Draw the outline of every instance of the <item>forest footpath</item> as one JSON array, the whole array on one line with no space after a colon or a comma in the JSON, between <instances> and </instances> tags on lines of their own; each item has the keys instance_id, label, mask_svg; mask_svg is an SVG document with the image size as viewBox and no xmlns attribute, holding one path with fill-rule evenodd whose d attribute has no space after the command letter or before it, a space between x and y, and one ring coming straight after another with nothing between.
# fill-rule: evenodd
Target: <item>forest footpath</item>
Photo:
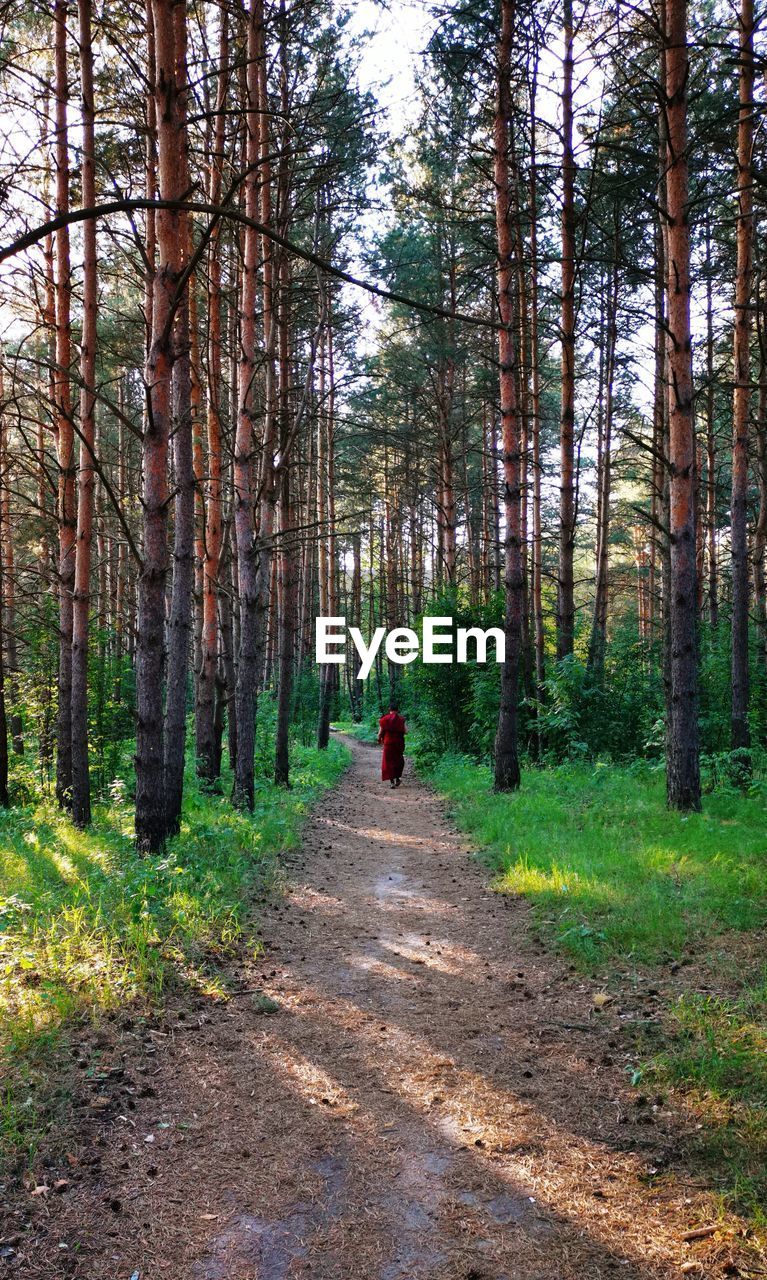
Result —
<instances>
[{"instance_id":1,"label":"forest footpath","mask_svg":"<svg viewBox=\"0 0 767 1280\"><path fill-rule=\"evenodd\" d=\"M143 1057L102 1062L102 1074L134 1078L130 1110L119 1103L83 1128L64 1195L42 1195L33 1202L31 1230L8 1270L21 1278L69 1276L100 1280L271 1280L306 1275L332 1280L513 1280L751 1274L736 1221L720 1214L699 1175L684 1167L689 1119L657 1103L639 1104L622 1065L616 1016L595 1010L593 982L552 956L529 928L530 908L523 899L500 896L445 818L439 799L409 774L396 795L380 786L377 751L351 740L352 765L309 822L301 850L286 860L286 885L262 918L263 951L231 968L231 997L183 1006L143 1036Z\"/></svg>"}]
</instances>

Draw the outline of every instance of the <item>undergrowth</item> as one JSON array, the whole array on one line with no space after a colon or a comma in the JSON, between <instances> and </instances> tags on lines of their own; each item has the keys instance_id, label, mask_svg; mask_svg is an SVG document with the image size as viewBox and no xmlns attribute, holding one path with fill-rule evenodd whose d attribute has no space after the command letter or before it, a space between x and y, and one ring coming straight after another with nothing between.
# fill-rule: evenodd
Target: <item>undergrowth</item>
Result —
<instances>
[{"instance_id":1,"label":"undergrowth","mask_svg":"<svg viewBox=\"0 0 767 1280\"><path fill-rule=\"evenodd\" d=\"M0 1157L33 1153L49 1117L55 1081L51 1067L62 1040L75 1027L137 1000L154 1007L175 987L213 994L220 986L219 964L246 940L256 889L269 887L281 852L296 844L304 816L321 790L333 784L349 754L337 741L325 752L298 746L294 749L291 791L281 790L263 778L258 779L254 814L238 813L224 796L202 790L189 768L182 829L160 857L139 856L132 834L132 813L120 784L113 786L110 803L97 806L92 828L79 832L48 798L0 813Z\"/></svg>"},{"instance_id":2,"label":"undergrowth","mask_svg":"<svg viewBox=\"0 0 767 1280\"><path fill-rule=\"evenodd\" d=\"M711 1159L726 1200L746 1210L763 1228L767 1223L767 981L760 938L767 922L767 793L759 773L746 792L731 783L725 770L712 781L701 813L681 815L666 808L663 775L652 767L574 764L526 771L519 793L493 794L489 770L463 757L444 757L427 771L430 782L446 796L460 827L470 835L488 863L497 891L521 895L533 904L539 931L586 972L636 967L657 975L684 959L691 986L680 995L669 991L663 1038L640 1071L683 1092L699 1117L700 1149Z\"/></svg>"}]
</instances>

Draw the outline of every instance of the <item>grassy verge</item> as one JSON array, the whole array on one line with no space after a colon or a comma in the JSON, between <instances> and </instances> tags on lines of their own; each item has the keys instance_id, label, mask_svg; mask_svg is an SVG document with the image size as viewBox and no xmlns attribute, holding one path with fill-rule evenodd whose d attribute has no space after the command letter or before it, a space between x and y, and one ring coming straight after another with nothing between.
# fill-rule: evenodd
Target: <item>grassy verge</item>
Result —
<instances>
[{"instance_id":1,"label":"grassy verge","mask_svg":"<svg viewBox=\"0 0 767 1280\"><path fill-rule=\"evenodd\" d=\"M132 812L117 798L110 806L97 809L92 829L79 833L49 801L0 813L0 1157L33 1154L52 1112L56 1055L72 1029L134 1001L157 1007L167 992L180 987L213 994L220 987L220 962L246 941L255 892L273 877L280 852L296 844L302 821L319 792L333 783L346 764L349 752L338 742L326 752L296 747L291 792L259 781L254 815L237 813L224 797L202 792L189 778L182 831L161 857L138 857L132 837Z\"/></svg>"},{"instance_id":2,"label":"grassy verge","mask_svg":"<svg viewBox=\"0 0 767 1280\"><path fill-rule=\"evenodd\" d=\"M370 744L377 744L378 732L378 723L371 721L355 722L350 721L333 721L333 729L338 732L347 734L360 741Z\"/></svg>"},{"instance_id":3,"label":"grassy verge","mask_svg":"<svg viewBox=\"0 0 767 1280\"><path fill-rule=\"evenodd\" d=\"M540 932L586 971L633 969L668 977L682 960L687 966L666 984L667 1004L664 1039L644 1066L645 1074L683 1089L701 1117L702 1141L719 1168L725 1193L767 1224L767 970L762 943L767 916L767 806L761 786L748 795L728 788L706 796L703 813L684 816L666 810L663 779L652 772L601 766L570 766L528 772L518 795L493 795L489 771L463 759L447 757L432 769L429 780L447 797L457 821L484 852L499 892L520 894L533 903Z\"/></svg>"}]
</instances>

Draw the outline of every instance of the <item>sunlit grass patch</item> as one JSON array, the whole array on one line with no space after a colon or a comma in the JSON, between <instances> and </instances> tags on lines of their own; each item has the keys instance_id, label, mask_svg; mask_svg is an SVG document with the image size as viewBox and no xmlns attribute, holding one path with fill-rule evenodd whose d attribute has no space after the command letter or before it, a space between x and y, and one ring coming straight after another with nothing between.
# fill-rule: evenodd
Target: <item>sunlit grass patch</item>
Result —
<instances>
[{"instance_id":1,"label":"sunlit grass patch","mask_svg":"<svg viewBox=\"0 0 767 1280\"><path fill-rule=\"evenodd\" d=\"M727 1202L746 1209L762 1227L767 1227L767 970L756 968L751 953L764 955L753 933L767 924L767 815L763 794L743 795L726 789L706 796L701 814L681 815L667 811L662 778L628 769L583 765L528 771L518 794L494 795L489 771L463 759L446 758L431 772L432 781L448 798L460 826L468 832L486 859L499 892L519 894L534 904L538 930L586 970L649 968L682 958L698 960L708 985L721 985L723 994L694 989L695 977L681 998L669 997L662 1043L646 1050L648 1060L637 1073L683 1090L699 1121L700 1147L713 1161L713 1178Z\"/></svg>"},{"instance_id":2,"label":"sunlit grass patch","mask_svg":"<svg viewBox=\"0 0 767 1280\"><path fill-rule=\"evenodd\" d=\"M458 823L479 843L496 875L497 888L526 896L536 905L542 926L581 963L590 965L615 954L646 964L675 954L727 929L750 930L767 920L767 811L763 796L709 795L702 814L680 815L666 809L662 779L604 766L572 766L527 772L520 793L494 795L489 771L465 760L447 757L433 770L432 779L453 805Z\"/></svg>"},{"instance_id":3,"label":"sunlit grass patch","mask_svg":"<svg viewBox=\"0 0 767 1280\"><path fill-rule=\"evenodd\" d=\"M132 1001L158 1002L169 987L184 987L213 994L223 989L215 967L244 940L257 883L265 887L276 873L278 853L297 843L301 823L320 790L334 782L349 756L343 745L333 742L327 753L296 747L292 790L286 791L259 779L254 815L235 811L225 796L205 793L190 776L181 833L160 857L139 857L131 834L132 812L118 798L108 807L97 807L93 827L80 833L50 802L0 813L0 1099L0 1146L5 1152L33 1147L42 1109L36 1085L27 1086L43 1048L51 1063L61 1036L75 1020L95 1019Z\"/></svg>"}]
</instances>

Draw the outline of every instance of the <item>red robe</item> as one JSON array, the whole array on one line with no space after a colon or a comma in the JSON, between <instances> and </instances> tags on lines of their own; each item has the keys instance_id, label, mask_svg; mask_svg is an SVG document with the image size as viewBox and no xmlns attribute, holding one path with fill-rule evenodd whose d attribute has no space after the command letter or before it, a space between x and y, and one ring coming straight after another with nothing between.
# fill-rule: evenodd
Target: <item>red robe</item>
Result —
<instances>
[{"instance_id":1,"label":"red robe","mask_svg":"<svg viewBox=\"0 0 767 1280\"><path fill-rule=\"evenodd\" d=\"M404 764L404 740L406 732L406 725L404 719L396 712L390 712L379 720L379 742L383 744L382 765L382 781L389 781L400 778L403 772Z\"/></svg>"}]
</instances>

